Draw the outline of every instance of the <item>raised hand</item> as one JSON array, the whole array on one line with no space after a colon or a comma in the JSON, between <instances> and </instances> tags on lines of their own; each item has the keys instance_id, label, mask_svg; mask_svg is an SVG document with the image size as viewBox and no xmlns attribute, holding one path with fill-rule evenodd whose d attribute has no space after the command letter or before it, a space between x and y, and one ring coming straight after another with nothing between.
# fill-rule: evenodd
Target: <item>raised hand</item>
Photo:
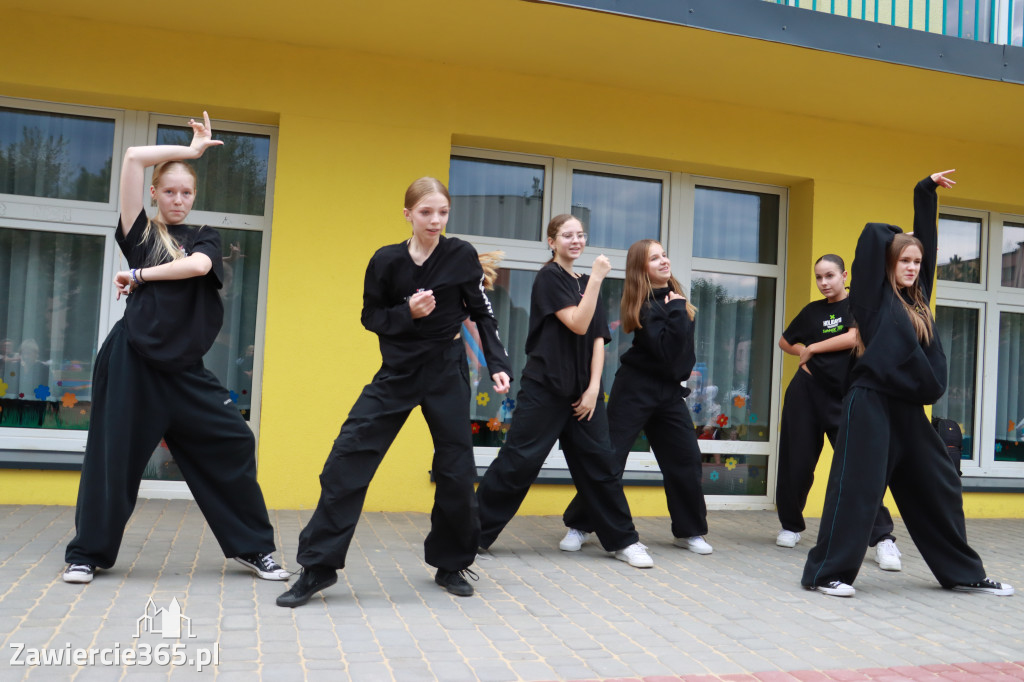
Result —
<instances>
[{"instance_id":1,"label":"raised hand","mask_svg":"<svg viewBox=\"0 0 1024 682\"><path fill-rule=\"evenodd\" d=\"M198 122L193 119L189 119L189 125L192 127L194 135L190 147L197 153L196 158L201 157L204 152L210 147L224 145L223 141L212 139L212 128L208 113L204 110L203 117L203 122Z\"/></svg>"},{"instance_id":2,"label":"raised hand","mask_svg":"<svg viewBox=\"0 0 1024 682\"><path fill-rule=\"evenodd\" d=\"M678 293L674 291L669 291L664 300L665 304L667 304L673 300L685 300L683 296Z\"/></svg>"},{"instance_id":3,"label":"raised hand","mask_svg":"<svg viewBox=\"0 0 1024 682\"><path fill-rule=\"evenodd\" d=\"M436 306L436 301L431 290L425 290L414 293L409 299L409 305L412 319L418 319L426 316L433 312Z\"/></svg>"},{"instance_id":4,"label":"raised hand","mask_svg":"<svg viewBox=\"0 0 1024 682\"><path fill-rule=\"evenodd\" d=\"M931 179L939 186L945 188L951 188L957 182L945 176L955 171L956 169L948 170L931 174Z\"/></svg>"},{"instance_id":5,"label":"raised hand","mask_svg":"<svg viewBox=\"0 0 1024 682\"><path fill-rule=\"evenodd\" d=\"M610 271L611 269L611 264L609 260L605 255L601 254L596 257L592 266L591 275L593 279L603 280Z\"/></svg>"}]
</instances>

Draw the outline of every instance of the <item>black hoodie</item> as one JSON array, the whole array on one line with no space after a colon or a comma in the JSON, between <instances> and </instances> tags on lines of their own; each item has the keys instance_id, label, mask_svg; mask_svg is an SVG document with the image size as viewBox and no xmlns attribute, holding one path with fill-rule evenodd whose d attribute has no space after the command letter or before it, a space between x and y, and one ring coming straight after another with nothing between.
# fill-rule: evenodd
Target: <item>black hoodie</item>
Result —
<instances>
[{"instance_id":1,"label":"black hoodie","mask_svg":"<svg viewBox=\"0 0 1024 682\"><path fill-rule=\"evenodd\" d=\"M675 299L666 304L664 300L671 288L665 287L654 290L642 306L639 317L642 327L635 330L631 347L621 357L621 364L632 367L653 377L677 383L687 379L691 373L695 363L694 336L694 324L687 313L685 299Z\"/></svg>"},{"instance_id":2,"label":"black hoodie","mask_svg":"<svg viewBox=\"0 0 1024 682\"><path fill-rule=\"evenodd\" d=\"M863 355L853 361L849 383L853 387L865 387L884 393L902 401L917 404L933 404L944 394L947 383L947 361L937 334L933 334L931 343L923 344L918 338L911 321L888 280L885 270L886 250L897 234L903 231L898 227L879 223L868 223L858 241L852 268L852 280L849 298L852 312L866 349ZM914 191L914 235L922 242L923 250L919 281L925 299L930 300L936 268L938 203L935 184L929 176L918 183Z\"/></svg>"}]
</instances>

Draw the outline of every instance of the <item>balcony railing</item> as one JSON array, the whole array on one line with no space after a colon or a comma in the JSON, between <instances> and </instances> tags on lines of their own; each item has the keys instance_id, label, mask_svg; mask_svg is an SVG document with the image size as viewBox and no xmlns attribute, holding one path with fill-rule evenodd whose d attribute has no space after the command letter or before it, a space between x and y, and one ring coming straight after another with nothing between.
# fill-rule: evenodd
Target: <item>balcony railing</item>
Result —
<instances>
[{"instance_id":1,"label":"balcony railing","mask_svg":"<svg viewBox=\"0 0 1024 682\"><path fill-rule=\"evenodd\" d=\"M1024 0L766 0L780 4L897 26L997 44L1024 46Z\"/></svg>"}]
</instances>

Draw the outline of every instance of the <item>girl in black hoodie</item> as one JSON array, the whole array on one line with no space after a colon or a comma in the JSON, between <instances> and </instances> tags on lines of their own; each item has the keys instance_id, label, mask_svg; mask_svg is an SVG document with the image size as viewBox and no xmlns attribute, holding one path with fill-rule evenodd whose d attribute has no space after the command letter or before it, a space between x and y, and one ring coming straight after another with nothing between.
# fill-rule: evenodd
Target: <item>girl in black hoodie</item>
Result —
<instances>
[{"instance_id":1,"label":"girl in black hoodie","mask_svg":"<svg viewBox=\"0 0 1024 682\"><path fill-rule=\"evenodd\" d=\"M987 579L980 557L967 545L960 479L938 435L929 422L922 406L933 403L946 391L947 362L935 330L929 305L936 265L937 237L937 187L949 188L955 184L944 171L921 180L914 189L914 234L904 234L899 227L877 223L866 224L856 248L849 302L860 336L850 374L850 388L843 401L842 414L816 546L809 552L801 582L805 587L834 596L854 596L853 584L862 563L874 520L887 483L911 536L934 575L945 589L1009 596L1014 588Z\"/></svg>"},{"instance_id":2,"label":"girl in black hoodie","mask_svg":"<svg viewBox=\"0 0 1024 682\"><path fill-rule=\"evenodd\" d=\"M611 392L608 408L610 436L616 457L617 475L621 481L630 447L643 429L662 472L675 545L700 554L711 554L712 548L703 537L707 532L706 508L701 483L702 477L701 456L694 426L684 399L690 392L681 383L689 377L695 364L694 337L694 318L696 310L687 300L681 286L671 273L671 264L662 245L655 240L645 239L634 243L627 253L624 292L620 308L624 332L634 332L633 344L622 356ZM569 531L558 546L565 551L577 551L595 528L581 494L577 493L565 511L563 520Z\"/></svg>"}]
</instances>

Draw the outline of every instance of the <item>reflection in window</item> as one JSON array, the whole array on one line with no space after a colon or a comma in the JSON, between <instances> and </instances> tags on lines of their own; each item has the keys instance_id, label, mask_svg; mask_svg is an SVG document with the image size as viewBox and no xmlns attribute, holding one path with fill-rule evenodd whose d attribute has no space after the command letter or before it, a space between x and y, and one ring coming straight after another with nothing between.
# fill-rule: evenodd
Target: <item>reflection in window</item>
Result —
<instances>
[{"instance_id":1,"label":"reflection in window","mask_svg":"<svg viewBox=\"0 0 1024 682\"><path fill-rule=\"evenodd\" d=\"M544 167L531 165L453 156L450 162L449 192L452 198L452 210L446 231L453 234L478 235L535 241L543 240L543 219Z\"/></svg>"},{"instance_id":2,"label":"reflection in window","mask_svg":"<svg viewBox=\"0 0 1024 682\"><path fill-rule=\"evenodd\" d=\"M252 386L262 240L262 232L220 228L224 266L224 282L220 292L224 308L223 326L212 347L203 358L204 366L213 373L228 390L229 394L245 420L249 422L252 403ZM184 480L165 443L161 443L146 468L144 478L152 480Z\"/></svg>"},{"instance_id":3,"label":"reflection in window","mask_svg":"<svg viewBox=\"0 0 1024 682\"><path fill-rule=\"evenodd\" d=\"M641 178L583 171L574 171L572 175L572 204L571 213L579 219L588 235L588 245L600 248L628 249L633 242L642 239L661 239L662 181Z\"/></svg>"},{"instance_id":4,"label":"reflection in window","mask_svg":"<svg viewBox=\"0 0 1024 682\"><path fill-rule=\"evenodd\" d=\"M104 237L17 229L0 229L0 351L0 427L42 428L70 430L87 430L91 411L91 375L97 340L101 293L104 283L102 274Z\"/></svg>"},{"instance_id":5,"label":"reflection in window","mask_svg":"<svg viewBox=\"0 0 1024 682\"><path fill-rule=\"evenodd\" d=\"M56 199L67 199L105 203L109 201L111 168L115 125L114 120L0 107L0 194L7 194Z\"/></svg>"},{"instance_id":6,"label":"reflection in window","mask_svg":"<svg viewBox=\"0 0 1024 682\"><path fill-rule=\"evenodd\" d=\"M941 215L939 221L939 236L937 256L937 278L941 280L974 283L981 283L981 220L976 218Z\"/></svg>"},{"instance_id":7,"label":"reflection in window","mask_svg":"<svg viewBox=\"0 0 1024 682\"><path fill-rule=\"evenodd\" d=\"M769 264L777 264L779 224L779 196L775 194L766 194L697 186L694 198L694 256L699 257Z\"/></svg>"},{"instance_id":8,"label":"reflection in window","mask_svg":"<svg viewBox=\"0 0 1024 682\"><path fill-rule=\"evenodd\" d=\"M964 437L962 459L973 459L974 412L975 400L979 310L971 308L961 308L941 305L936 308L936 332L946 353L948 365L948 387L946 393L934 404L932 416L952 419L959 424Z\"/></svg>"},{"instance_id":9,"label":"reflection in window","mask_svg":"<svg viewBox=\"0 0 1024 682\"><path fill-rule=\"evenodd\" d=\"M1007 287L1024 288L1024 224L1004 223L1001 253L1001 285Z\"/></svg>"},{"instance_id":10,"label":"reflection in window","mask_svg":"<svg viewBox=\"0 0 1024 682\"><path fill-rule=\"evenodd\" d=\"M999 326L998 370L995 378L997 385L995 443L995 461L1024 462L1024 314L1001 312Z\"/></svg>"},{"instance_id":11,"label":"reflection in window","mask_svg":"<svg viewBox=\"0 0 1024 682\"><path fill-rule=\"evenodd\" d=\"M772 278L704 272L693 272L691 299L698 310L695 322L696 365L688 383L691 393L687 400L700 439L769 441L772 364L776 281Z\"/></svg>"},{"instance_id":12,"label":"reflection in window","mask_svg":"<svg viewBox=\"0 0 1024 682\"><path fill-rule=\"evenodd\" d=\"M270 136L226 131L215 131L216 138L224 142L223 146L211 150L198 160L191 161L198 175L198 182L194 210L262 216L265 212L270 146ZM189 145L192 138L192 128L160 125L157 131L157 144Z\"/></svg>"}]
</instances>

